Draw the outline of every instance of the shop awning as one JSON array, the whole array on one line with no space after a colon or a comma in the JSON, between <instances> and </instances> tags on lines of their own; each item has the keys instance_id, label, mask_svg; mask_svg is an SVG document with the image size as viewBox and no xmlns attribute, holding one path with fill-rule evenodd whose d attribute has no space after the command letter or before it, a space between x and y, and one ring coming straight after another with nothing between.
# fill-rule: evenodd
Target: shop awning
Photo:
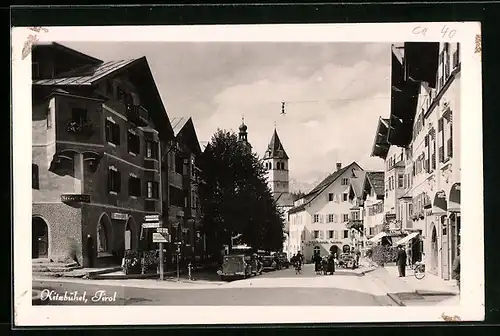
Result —
<instances>
[{"instance_id":1,"label":"shop awning","mask_svg":"<svg viewBox=\"0 0 500 336\"><path fill-rule=\"evenodd\" d=\"M404 245L411 241L414 238L419 235L419 232L414 232L401 239L394 244L396 246L400 245Z\"/></svg>"},{"instance_id":2,"label":"shop awning","mask_svg":"<svg viewBox=\"0 0 500 336\"><path fill-rule=\"evenodd\" d=\"M460 189L460 183L455 183L452 187L450 193L448 207L448 211L453 212L460 212L460 200L461 196Z\"/></svg>"},{"instance_id":3,"label":"shop awning","mask_svg":"<svg viewBox=\"0 0 500 336\"><path fill-rule=\"evenodd\" d=\"M387 235L387 233L385 232L381 232L379 233L373 237L368 240L368 242L370 242L374 243L378 241L383 237Z\"/></svg>"}]
</instances>

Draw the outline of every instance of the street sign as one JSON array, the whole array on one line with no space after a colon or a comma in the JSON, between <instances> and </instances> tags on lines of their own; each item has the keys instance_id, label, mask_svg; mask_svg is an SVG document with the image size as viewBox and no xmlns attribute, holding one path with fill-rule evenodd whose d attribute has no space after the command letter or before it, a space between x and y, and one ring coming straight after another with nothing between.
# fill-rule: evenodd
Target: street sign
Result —
<instances>
[{"instance_id":1,"label":"street sign","mask_svg":"<svg viewBox=\"0 0 500 336\"><path fill-rule=\"evenodd\" d=\"M159 215L147 215L145 216L144 217L144 221L147 222L158 222L160 220Z\"/></svg>"},{"instance_id":2,"label":"street sign","mask_svg":"<svg viewBox=\"0 0 500 336\"><path fill-rule=\"evenodd\" d=\"M157 227L157 232L160 233L164 234L168 234L169 232L168 228L163 228L159 227L158 229Z\"/></svg>"},{"instance_id":3,"label":"street sign","mask_svg":"<svg viewBox=\"0 0 500 336\"><path fill-rule=\"evenodd\" d=\"M144 228L159 228L160 226L160 222L145 222L147 223L143 223L142 226Z\"/></svg>"},{"instance_id":4,"label":"street sign","mask_svg":"<svg viewBox=\"0 0 500 336\"><path fill-rule=\"evenodd\" d=\"M154 232L153 235L153 243L167 243L168 241L167 237L166 237L160 233Z\"/></svg>"}]
</instances>

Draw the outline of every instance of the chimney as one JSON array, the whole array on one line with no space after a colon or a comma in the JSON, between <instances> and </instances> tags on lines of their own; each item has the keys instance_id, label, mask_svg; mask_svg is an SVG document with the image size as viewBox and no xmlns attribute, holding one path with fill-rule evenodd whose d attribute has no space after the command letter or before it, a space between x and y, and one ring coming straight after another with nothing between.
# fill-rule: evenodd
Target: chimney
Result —
<instances>
[{"instance_id":1,"label":"chimney","mask_svg":"<svg viewBox=\"0 0 500 336\"><path fill-rule=\"evenodd\" d=\"M337 171L341 170L342 166L343 165L339 162L338 161L336 165Z\"/></svg>"}]
</instances>

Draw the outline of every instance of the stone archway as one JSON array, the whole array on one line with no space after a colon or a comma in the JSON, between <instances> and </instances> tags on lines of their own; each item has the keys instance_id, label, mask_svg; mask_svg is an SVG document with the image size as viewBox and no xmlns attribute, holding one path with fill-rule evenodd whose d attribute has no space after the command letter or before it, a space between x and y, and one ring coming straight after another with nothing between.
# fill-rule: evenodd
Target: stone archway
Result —
<instances>
[{"instance_id":1,"label":"stone archway","mask_svg":"<svg viewBox=\"0 0 500 336\"><path fill-rule=\"evenodd\" d=\"M138 232L137 225L133 217L129 216L125 224L124 239L124 250L135 250L137 249L138 239Z\"/></svg>"},{"instance_id":2,"label":"stone archway","mask_svg":"<svg viewBox=\"0 0 500 336\"><path fill-rule=\"evenodd\" d=\"M431 246L430 267L430 273L437 275L438 271L438 243L437 230L435 225L432 226L431 241Z\"/></svg>"},{"instance_id":3,"label":"stone archway","mask_svg":"<svg viewBox=\"0 0 500 336\"><path fill-rule=\"evenodd\" d=\"M336 245L332 245L329 250L329 252L335 254L333 255L337 254L338 257L339 253L339 247Z\"/></svg>"},{"instance_id":4,"label":"stone archway","mask_svg":"<svg viewBox=\"0 0 500 336\"><path fill-rule=\"evenodd\" d=\"M96 233L96 241L97 255L111 255L112 247L112 226L110 217L106 213L102 213L97 224Z\"/></svg>"},{"instance_id":5,"label":"stone archway","mask_svg":"<svg viewBox=\"0 0 500 336\"><path fill-rule=\"evenodd\" d=\"M32 216L32 259L43 258L48 258L49 252L49 232L48 225L44 219L38 216Z\"/></svg>"}]
</instances>

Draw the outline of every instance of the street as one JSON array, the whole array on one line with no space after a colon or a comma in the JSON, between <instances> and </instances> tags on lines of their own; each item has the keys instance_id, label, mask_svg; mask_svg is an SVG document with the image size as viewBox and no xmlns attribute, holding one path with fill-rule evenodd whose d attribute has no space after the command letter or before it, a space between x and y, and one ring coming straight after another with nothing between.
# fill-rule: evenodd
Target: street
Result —
<instances>
[{"instance_id":1,"label":"street","mask_svg":"<svg viewBox=\"0 0 500 336\"><path fill-rule=\"evenodd\" d=\"M368 276L342 275L315 275L313 265L305 265L302 274L295 274L294 268L271 272L247 279L225 282L214 280L208 281L204 280L189 282L182 279L178 282L171 278L161 282L157 280L80 280L38 279L33 281L33 290L45 291L45 297L49 291L55 291L42 303L52 305L86 305L91 304L108 305L265 305L305 306L310 305L348 306L392 306L396 305L382 291L373 284ZM54 292L61 295L61 300L57 300ZM74 300L62 300L66 290L66 297Z\"/></svg>"}]
</instances>

